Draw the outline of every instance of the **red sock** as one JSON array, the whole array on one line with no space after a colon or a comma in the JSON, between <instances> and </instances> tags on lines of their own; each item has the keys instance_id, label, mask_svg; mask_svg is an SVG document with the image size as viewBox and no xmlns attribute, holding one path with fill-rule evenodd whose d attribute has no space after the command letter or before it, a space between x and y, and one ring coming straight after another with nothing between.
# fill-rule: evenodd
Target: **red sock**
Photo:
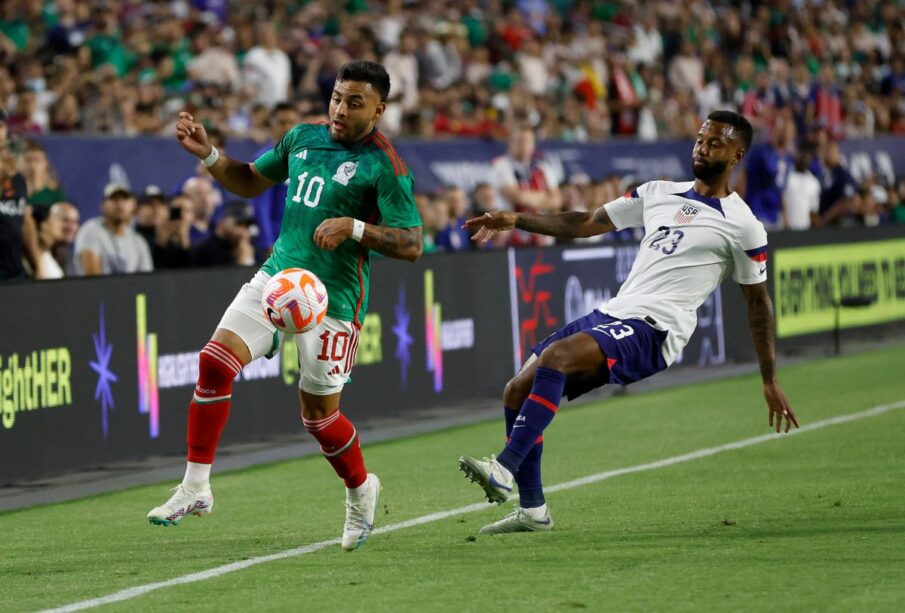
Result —
<instances>
[{"instance_id":1,"label":"red sock","mask_svg":"<svg viewBox=\"0 0 905 613\"><path fill-rule=\"evenodd\" d=\"M226 346L210 340L200 352L199 367L199 377L189 409L187 438L188 446L188 462L212 464L219 439L229 416L233 381L242 367L241 361Z\"/></svg>"},{"instance_id":2,"label":"red sock","mask_svg":"<svg viewBox=\"0 0 905 613\"><path fill-rule=\"evenodd\" d=\"M339 410L320 420L308 420L303 418L303 422L306 428L320 444L322 453L348 488L354 488L363 484L367 478L367 474L356 431L353 425Z\"/></svg>"}]
</instances>

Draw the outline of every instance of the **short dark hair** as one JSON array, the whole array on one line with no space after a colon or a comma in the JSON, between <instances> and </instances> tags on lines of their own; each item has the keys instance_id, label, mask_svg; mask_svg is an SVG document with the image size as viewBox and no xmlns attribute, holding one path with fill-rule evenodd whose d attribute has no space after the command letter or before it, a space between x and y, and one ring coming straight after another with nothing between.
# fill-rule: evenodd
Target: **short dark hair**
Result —
<instances>
[{"instance_id":1,"label":"short dark hair","mask_svg":"<svg viewBox=\"0 0 905 613\"><path fill-rule=\"evenodd\" d=\"M750 149L753 138L753 129L749 121L743 115L727 110L717 110L710 113L706 119L722 123L724 123L731 126L739 132L746 153Z\"/></svg>"},{"instance_id":2,"label":"short dark hair","mask_svg":"<svg viewBox=\"0 0 905 613\"><path fill-rule=\"evenodd\" d=\"M287 111L299 112L293 104L286 102L278 102L273 108L271 112L273 116L274 115L280 112Z\"/></svg>"},{"instance_id":3,"label":"short dark hair","mask_svg":"<svg viewBox=\"0 0 905 613\"><path fill-rule=\"evenodd\" d=\"M346 63L340 67L337 76L337 81L356 81L369 83L373 86L380 96L382 103L387 100L390 90L390 78L385 68L381 65L374 62L361 60Z\"/></svg>"}]
</instances>

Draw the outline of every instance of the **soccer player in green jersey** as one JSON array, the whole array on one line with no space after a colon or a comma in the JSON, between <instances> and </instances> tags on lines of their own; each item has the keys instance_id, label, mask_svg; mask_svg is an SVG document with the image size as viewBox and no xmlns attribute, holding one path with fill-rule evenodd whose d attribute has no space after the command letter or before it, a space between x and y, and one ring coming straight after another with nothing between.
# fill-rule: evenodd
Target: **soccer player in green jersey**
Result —
<instances>
[{"instance_id":1,"label":"soccer player in green jersey","mask_svg":"<svg viewBox=\"0 0 905 613\"><path fill-rule=\"evenodd\" d=\"M390 87L389 75L380 64L359 60L340 67L329 106L329 124L299 124L252 164L228 158L209 143L204 129L189 113L180 113L176 129L178 142L189 152L201 159L219 183L240 197L251 198L278 183L289 181L282 226L271 257L241 290L226 311L212 337L200 352L198 380L188 414L188 461L184 479L167 502L147 514L151 524L176 525L186 514L209 514L214 503L208 480L218 440L228 418L233 379L245 364L276 351L279 335L260 307L263 287L272 274L295 266L313 271L324 283L329 293L329 309L318 329L295 336L300 362L299 398L304 426L321 445L322 452L346 485L346 514L341 547L353 551L367 539L373 527L380 486L377 476L366 471L355 428L340 410L340 394L351 370L368 301L369 277L369 249L389 257L416 261L422 253L421 221L412 195L413 179L405 164L375 125L384 111Z\"/></svg>"}]
</instances>

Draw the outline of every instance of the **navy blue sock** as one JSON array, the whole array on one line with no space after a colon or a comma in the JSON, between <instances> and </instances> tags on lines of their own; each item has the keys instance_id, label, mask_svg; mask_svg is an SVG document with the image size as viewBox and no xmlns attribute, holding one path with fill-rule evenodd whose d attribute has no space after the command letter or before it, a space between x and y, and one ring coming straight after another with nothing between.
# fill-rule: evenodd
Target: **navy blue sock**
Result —
<instances>
[{"instance_id":1,"label":"navy blue sock","mask_svg":"<svg viewBox=\"0 0 905 613\"><path fill-rule=\"evenodd\" d=\"M518 486L520 504L521 508L533 508L542 506L545 502L541 480L541 458L543 450L543 441L541 436L523 461L515 475L515 480Z\"/></svg>"},{"instance_id":2,"label":"navy blue sock","mask_svg":"<svg viewBox=\"0 0 905 613\"><path fill-rule=\"evenodd\" d=\"M543 367L537 367L531 392L522 407L511 432L510 439L505 448L497 457L497 461L515 475L521 465L555 415L566 383L566 376L561 372Z\"/></svg>"},{"instance_id":3,"label":"navy blue sock","mask_svg":"<svg viewBox=\"0 0 905 613\"><path fill-rule=\"evenodd\" d=\"M511 434L513 426L519 413L518 410L513 410L508 407L504 407L505 430L506 436L506 442L508 443L509 438Z\"/></svg>"}]
</instances>

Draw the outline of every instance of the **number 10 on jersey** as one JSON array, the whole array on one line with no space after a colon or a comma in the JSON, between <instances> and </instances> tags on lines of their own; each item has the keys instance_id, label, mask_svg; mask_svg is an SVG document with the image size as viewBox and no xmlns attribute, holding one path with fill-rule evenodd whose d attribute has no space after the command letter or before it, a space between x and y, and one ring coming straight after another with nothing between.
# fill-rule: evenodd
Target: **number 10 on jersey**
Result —
<instances>
[{"instance_id":1,"label":"number 10 on jersey","mask_svg":"<svg viewBox=\"0 0 905 613\"><path fill-rule=\"evenodd\" d=\"M307 183L307 190L306 183L309 173L306 171L298 176L298 183L296 191L292 198L292 202L302 203L311 208L317 207L325 184L323 177L313 175ZM302 195L304 189L304 197Z\"/></svg>"}]
</instances>

